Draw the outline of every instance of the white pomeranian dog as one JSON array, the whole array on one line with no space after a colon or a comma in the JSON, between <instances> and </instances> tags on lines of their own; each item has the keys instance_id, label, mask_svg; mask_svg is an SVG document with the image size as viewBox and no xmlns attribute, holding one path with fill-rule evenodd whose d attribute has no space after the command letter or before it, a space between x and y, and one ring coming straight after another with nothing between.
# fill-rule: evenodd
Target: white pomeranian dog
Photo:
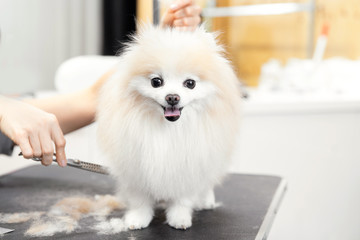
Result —
<instances>
[{"instance_id":1,"label":"white pomeranian dog","mask_svg":"<svg viewBox=\"0 0 360 240\"><path fill-rule=\"evenodd\" d=\"M155 204L159 201L165 201L167 222L171 226L178 229L186 229L192 225L192 210L210 209L216 207L213 189L215 185L220 183L227 170L238 131L240 94L238 90L238 80L231 66L224 56L223 48L217 44L214 34L208 33L201 27L192 32L149 26L143 26L121 55L116 73L105 84L100 95L97 115L98 125L98 140L102 149L109 159L110 172L117 180L118 194L127 207L124 217L124 222L129 229L139 229L147 227L153 218Z\"/></svg>"}]
</instances>

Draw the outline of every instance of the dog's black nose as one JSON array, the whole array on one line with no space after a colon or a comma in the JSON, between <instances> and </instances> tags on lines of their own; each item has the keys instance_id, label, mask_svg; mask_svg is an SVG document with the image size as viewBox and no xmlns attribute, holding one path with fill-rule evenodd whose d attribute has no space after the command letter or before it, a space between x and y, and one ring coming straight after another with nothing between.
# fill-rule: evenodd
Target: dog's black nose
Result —
<instances>
[{"instance_id":1,"label":"dog's black nose","mask_svg":"<svg viewBox=\"0 0 360 240\"><path fill-rule=\"evenodd\" d=\"M165 101L166 100L168 104L173 106L179 103L180 99L180 96L177 94L169 94L165 97Z\"/></svg>"}]
</instances>

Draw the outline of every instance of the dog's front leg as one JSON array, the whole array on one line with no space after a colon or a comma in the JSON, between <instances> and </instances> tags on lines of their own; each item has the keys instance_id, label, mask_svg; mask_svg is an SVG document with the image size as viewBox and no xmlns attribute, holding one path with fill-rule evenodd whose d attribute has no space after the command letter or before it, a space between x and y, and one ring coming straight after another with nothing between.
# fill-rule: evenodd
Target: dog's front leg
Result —
<instances>
[{"instance_id":1,"label":"dog's front leg","mask_svg":"<svg viewBox=\"0 0 360 240\"><path fill-rule=\"evenodd\" d=\"M177 229L180 229L185 230L190 227L191 227L192 223L193 202L189 199L180 199L182 200L177 200L171 203L169 207L168 207L166 211L167 223L171 226Z\"/></svg>"},{"instance_id":2,"label":"dog's front leg","mask_svg":"<svg viewBox=\"0 0 360 240\"><path fill-rule=\"evenodd\" d=\"M211 190L206 191L198 196L195 203L194 208L196 210L207 210L214 209L221 205L221 203L217 203L215 200L214 190L213 189L209 189Z\"/></svg>"},{"instance_id":3,"label":"dog's front leg","mask_svg":"<svg viewBox=\"0 0 360 240\"><path fill-rule=\"evenodd\" d=\"M153 217L154 212L153 207L153 201L147 197L143 195L139 194L140 195L131 194L131 196L128 196L128 209L125 214L124 217L125 226L131 230L146 228L150 223Z\"/></svg>"}]
</instances>

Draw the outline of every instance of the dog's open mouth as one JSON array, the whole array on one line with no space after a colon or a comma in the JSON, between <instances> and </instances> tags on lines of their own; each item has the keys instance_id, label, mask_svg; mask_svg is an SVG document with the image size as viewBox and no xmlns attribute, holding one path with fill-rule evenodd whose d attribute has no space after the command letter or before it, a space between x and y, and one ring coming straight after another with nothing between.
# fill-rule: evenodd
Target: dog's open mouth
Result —
<instances>
[{"instance_id":1,"label":"dog's open mouth","mask_svg":"<svg viewBox=\"0 0 360 240\"><path fill-rule=\"evenodd\" d=\"M166 107L162 106L162 107L164 110L164 116L168 121L172 121L173 122L179 119L181 115L181 110L182 112L183 107L180 108L176 106L168 106Z\"/></svg>"}]
</instances>

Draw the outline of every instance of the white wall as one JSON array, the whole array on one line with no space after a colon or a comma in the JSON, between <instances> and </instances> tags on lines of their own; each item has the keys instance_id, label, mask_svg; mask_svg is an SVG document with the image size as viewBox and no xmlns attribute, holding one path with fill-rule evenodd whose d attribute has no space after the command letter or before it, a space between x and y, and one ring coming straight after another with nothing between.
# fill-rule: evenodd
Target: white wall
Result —
<instances>
[{"instance_id":1,"label":"white wall","mask_svg":"<svg viewBox=\"0 0 360 240\"><path fill-rule=\"evenodd\" d=\"M297 101L284 101L277 103L272 103L270 98L264 99L263 103L246 103L239 144L235 156L233 170L237 172L257 173L283 176L288 181L288 188L268 238L270 240L317 240L321 239L332 240L360 240L360 146L360 100L359 95L353 99L339 95L331 100L327 100L317 97L317 100L304 101L299 97Z\"/></svg>"},{"instance_id":2,"label":"white wall","mask_svg":"<svg viewBox=\"0 0 360 240\"><path fill-rule=\"evenodd\" d=\"M0 52L0 94L9 93L19 93L43 89L53 89L54 75L57 68L61 62L73 56L91 54L100 54L101 46L101 0L95 0L0 0L0 27L1 31Z\"/></svg>"}]
</instances>

